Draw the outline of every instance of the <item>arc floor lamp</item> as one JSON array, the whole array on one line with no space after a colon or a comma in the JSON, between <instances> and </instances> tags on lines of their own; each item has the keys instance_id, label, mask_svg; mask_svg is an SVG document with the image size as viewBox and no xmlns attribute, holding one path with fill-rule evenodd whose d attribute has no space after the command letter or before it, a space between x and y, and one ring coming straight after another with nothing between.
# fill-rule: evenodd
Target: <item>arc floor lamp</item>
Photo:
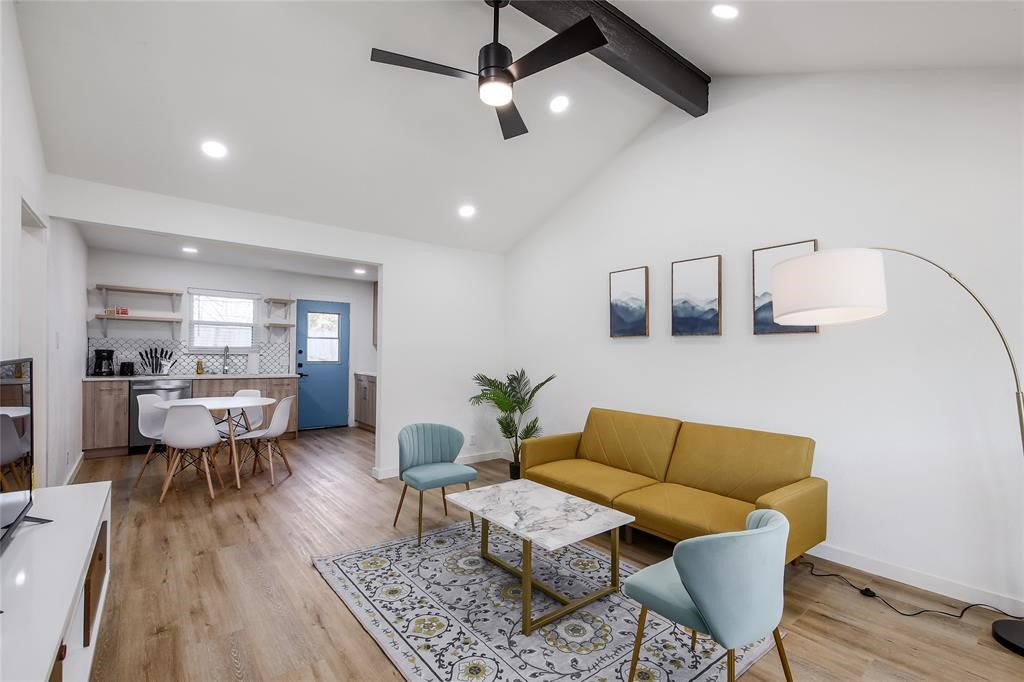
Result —
<instances>
[{"instance_id":1,"label":"arc floor lamp","mask_svg":"<svg viewBox=\"0 0 1024 682\"><path fill-rule=\"evenodd\" d=\"M851 322L877 317L887 311L886 286L882 251L904 254L922 261L941 270L960 286L982 309L997 333L1007 354L1016 389L1016 404L1022 444L1024 449L1024 395L1012 350L1003 332L991 312L974 291L948 269L916 253L896 248L876 247L826 250L784 261L775 265L772 271L774 321L781 325L824 325ZM1003 646L1024 657L1024 620L1003 619L994 622L992 628L993 637Z\"/></svg>"}]
</instances>

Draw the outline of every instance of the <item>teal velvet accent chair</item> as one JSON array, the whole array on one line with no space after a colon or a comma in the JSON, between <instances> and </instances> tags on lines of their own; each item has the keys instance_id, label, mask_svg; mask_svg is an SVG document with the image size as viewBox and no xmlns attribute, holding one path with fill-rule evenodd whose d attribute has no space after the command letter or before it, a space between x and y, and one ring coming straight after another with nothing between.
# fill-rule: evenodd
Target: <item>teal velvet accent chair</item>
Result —
<instances>
[{"instance_id":1,"label":"teal velvet accent chair","mask_svg":"<svg viewBox=\"0 0 1024 682\"><path fill-rule=\"evenodd\" d=\"M404 484L393 524L396 527L407 491L410 486L419 492L418 528L418 544L422 542L423 494L424 490L441 489L444 513L448 514L445 487L464 483L468 491L470 482L476 480L477 472L474 468L454 462L464 443L464 435L455 428L440 424L420 423L404 426L399 433L399 461L400 477ZM471 513L471 523L475 531L475 521Z\"/></svg>"},{"instance_id":2,"label":"teal velvet accent chair","mask_svg":"<svg viewBox=\"0 0 1024 682\"><path fill-rule=\"evenodd\" d=\"M789 682L793 679L778 628L783 612L783 582L789 524L783 513L763 508L752 512L746 518L746 530L696 537L679 542L674 548L673 557L639 571L624 581L623 592L642 604L628 681L634 681L648 608L691 631L690 649L695 648L697 632L705 633L727 650L728 681L735 681L735 648L748 644L771 632L774 637L785 676Z\"/></svg>"}]
</instances>

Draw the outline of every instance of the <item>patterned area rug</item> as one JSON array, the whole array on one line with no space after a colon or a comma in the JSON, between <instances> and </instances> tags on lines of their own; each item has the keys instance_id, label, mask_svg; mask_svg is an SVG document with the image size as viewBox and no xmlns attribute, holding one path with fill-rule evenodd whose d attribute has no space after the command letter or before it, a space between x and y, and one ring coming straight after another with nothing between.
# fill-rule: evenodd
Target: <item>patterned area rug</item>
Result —
<instances>
[{"instance_id":1,"label":"patterned area rug","mask_svg":"<svg viewBox=\"0 0 1024 682\"><path fill-rule=\"evenodd\" d=\"M521 631L520 579L479 557L479 523L474 533L467 521L425 534L422 546L417 547L415 536L329 557L313 558L316 568L407 679L464 682L578 680L609 681L627 679L640 606L620 593L600 599L525 637ZM725 650L709 639L699 637L695 652L690 653L690 633L649 611L636 680L669 682L726 680ZM534 548L534 576L570 597L582 596L607 583L609 557L586 545L576 544L550 554ZM490 552L516 566L521 564L521 543L517 538L491 525ZM737 651L737 675L775 647L770 636ZM559 604L534 589L533 611L536 618ZM637 570L622 562L622 578Z\"/></svg>"}]
</instances>

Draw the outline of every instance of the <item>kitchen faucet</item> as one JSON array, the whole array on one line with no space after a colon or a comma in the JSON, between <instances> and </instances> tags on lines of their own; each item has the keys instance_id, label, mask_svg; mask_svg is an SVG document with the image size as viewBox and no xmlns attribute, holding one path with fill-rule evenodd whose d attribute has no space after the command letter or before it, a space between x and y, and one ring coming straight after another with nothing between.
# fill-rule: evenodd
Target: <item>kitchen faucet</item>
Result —
<instances>
[{"instance_id":1,"label":"kitchen faucet","mask_svg":"<svg viewBox=\"0 0 1024 682\"><path fill-rule=\"evenodd\" d=\"M221 374L227 374L227 365L229 350L229 346L225 345L222 356L222 369Z\"/></svg>"}]
</instances>

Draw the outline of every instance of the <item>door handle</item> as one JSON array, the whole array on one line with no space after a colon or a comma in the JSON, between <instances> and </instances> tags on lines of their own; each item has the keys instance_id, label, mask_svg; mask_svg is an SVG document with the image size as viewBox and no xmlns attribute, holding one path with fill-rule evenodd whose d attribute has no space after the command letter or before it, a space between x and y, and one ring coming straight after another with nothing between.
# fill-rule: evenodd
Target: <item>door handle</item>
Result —
<instances>
[{"instance_id":1,"label":"door handle","mask_svg":"<svg viewBox=\"0 0 1024 682\"><path fill-rule=\"evenodd\" d=\"M299 372L298 371L298 375L300 378L307 377L308 375L307 373Z\"/></svg>"}]
</instances>

